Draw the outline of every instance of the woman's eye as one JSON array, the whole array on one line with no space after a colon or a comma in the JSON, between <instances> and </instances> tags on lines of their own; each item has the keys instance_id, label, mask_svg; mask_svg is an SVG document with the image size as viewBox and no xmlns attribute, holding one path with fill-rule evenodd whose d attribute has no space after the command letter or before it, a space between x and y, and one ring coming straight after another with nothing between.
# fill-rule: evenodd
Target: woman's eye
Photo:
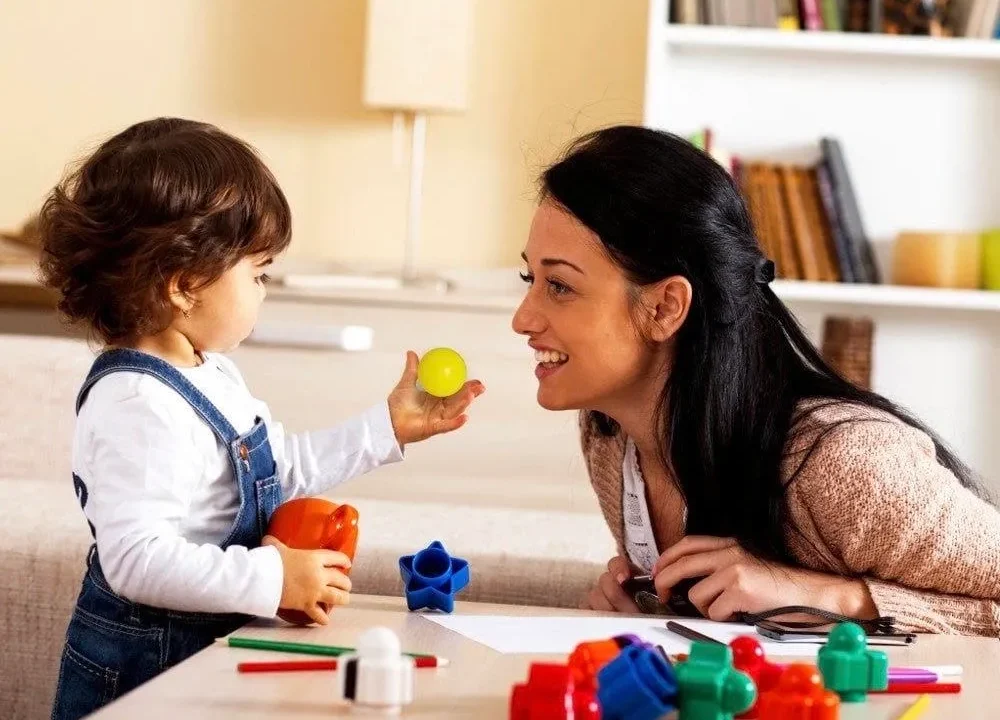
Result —
<instances>
[{"instance_id":1,"label":"woman's eye","mask_svg":"<svg viewBox=\"0 0 1000 720\"><path fill-rule=\"evenodd\" d=\"M262 284L268 284L271 280L271 276L265 273L257 277L257 281Z\"/></svg>"},{"instance_id":2,"label":"woman's eye","mask_svg":"<svg viewBox=\"0 0 1000 720\"><path fill-rule=\"evenodd\" d=\"M534 279L532 275L527 273L521 272L519 276L521 280L529 285L533 283Z\"/></svg>"},{"instance_id":3,"label":"woman's eye","mask_svg":"<svg viewBox=\"0 0 1000 720\"><path fill-rule=\"evenodd\" d=\"M548 280L549 289L551 293L558 296L567 294L572 291L567 285L555 280Z\"/></svg>"}]
</instances>

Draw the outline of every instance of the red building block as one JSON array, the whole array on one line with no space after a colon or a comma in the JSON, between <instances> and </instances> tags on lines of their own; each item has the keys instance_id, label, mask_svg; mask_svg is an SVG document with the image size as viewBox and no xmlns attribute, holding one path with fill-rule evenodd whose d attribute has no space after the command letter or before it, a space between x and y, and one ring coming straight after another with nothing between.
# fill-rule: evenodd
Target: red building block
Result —
<instances>
[{"instance_id":1,"label":"red building block","mask_svg":"<svg viewBox=\"0 0 1000 720\"><path fill-rule=\"evenodd\" d=\"M767 661L764 651L760 643L753 636L741 636L731 640L730 645L733 655L733 664L735 668L747 674L752 678L757 689L758 702L746 712L736 717L743 719L758 718L757 711L760 696L764 693L775 688L782 674L782 668L778 665Z\"/></svg>"},{"instance_id":2,"label":"red building block","mask_svg":"<svg viewBox=\"0 0 1000 720\"><path fill-rule=\"evenodd\" d=\"M839 716L840 699L836 694L824 689L819 671L814 666L798 663L788 666L781 676L777 688L762 694L757 704L759 720L837 720Z\"/></svg>"},{"instance_id":3,"label":"red building block","mask_svg":"<svg viewBox=\"0 0 1000 720\"><path fill-rule=\"evenodd\" d=\"M512 690L510 708L510 720L557 720L574 717L574 685L569 667L565 665L546 663L534 663L530 665L527 683L515 685Z\"/></svg>"}]
</instances>

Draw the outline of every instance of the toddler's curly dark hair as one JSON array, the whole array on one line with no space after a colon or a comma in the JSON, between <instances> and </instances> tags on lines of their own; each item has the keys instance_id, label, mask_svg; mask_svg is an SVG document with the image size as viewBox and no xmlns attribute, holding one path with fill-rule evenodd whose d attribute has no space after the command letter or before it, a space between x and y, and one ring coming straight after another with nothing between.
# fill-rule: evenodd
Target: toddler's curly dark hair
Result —
<instances>
[{"instance_id":1,"label":"toddler's curly dark hair","mask_svg":"<svg viewBox=\"0 0 1000 720\"><path fill-rule=\"evenodd\" d=\"M171 323L174 310L169 300L169 285L175 278L181 292L191 292L212 283L244 257L255 255L274 257L286 249L291 237L291 213L286 199L274 177L251 146L209 124L174 118L159 118L135 124L105 142L51 192L38 215L42 249L40 268L43 282L59 294L59 310L71 323L84 325L107 345L122 344L162 331Z\"/></svg>"}]
</instances>

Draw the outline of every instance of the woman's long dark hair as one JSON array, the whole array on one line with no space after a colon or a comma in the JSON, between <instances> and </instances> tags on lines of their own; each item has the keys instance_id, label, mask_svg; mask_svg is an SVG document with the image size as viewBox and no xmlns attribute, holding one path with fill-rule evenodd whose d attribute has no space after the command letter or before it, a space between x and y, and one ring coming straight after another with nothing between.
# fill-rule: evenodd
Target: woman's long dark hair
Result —
<instances>
[{"instance_id":1,"label":"woman's long dark hair","mask_svg":"<svg viewBox=\"0 0 1000 720\"><path fill-rule=\"evenodd\" d=\"M824 361L795 319L766 283L756 281L763 257L744 201L732 177L713 159L676 135L640 127L620 126L597 131L574 141L565 156L541 175L541 197L557 203L599 236L607 253L633 283L645 286L675 275L687 278L694 292L688 316L677 336L675 358L659 404L663 459L671 469L688 506L687 533L734 537L753 555L766 560L791 561L786 529L793 525L786 506L781 466L790 440L796 432L800 401L816 398L821 403L853 403L881 410L926 433L934 440L938 462L975 490L971 472L936 436L912 416L882 396L846 382ZM605 436L620 432L615 421L601 413L590 412L589 421Z\"/></svg>"}]
</instances>

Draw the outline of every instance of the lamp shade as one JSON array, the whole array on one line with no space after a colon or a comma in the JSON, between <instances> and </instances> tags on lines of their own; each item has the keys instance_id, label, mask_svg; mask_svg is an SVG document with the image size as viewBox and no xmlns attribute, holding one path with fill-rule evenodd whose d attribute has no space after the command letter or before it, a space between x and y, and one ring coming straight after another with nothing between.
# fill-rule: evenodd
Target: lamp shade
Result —
<instances>
[{"instance_id":1,"label":"lamp shade","mask_svg":"<svg viewBox=\"0 0 1000 720\"><path fill-rule=\"evenodd\" d=\"M367 106L395 110L426 111L458 111L466 108L467 100L472 13L471 0L368 0L363 100Z\"/></svg>"}]
</instances>

